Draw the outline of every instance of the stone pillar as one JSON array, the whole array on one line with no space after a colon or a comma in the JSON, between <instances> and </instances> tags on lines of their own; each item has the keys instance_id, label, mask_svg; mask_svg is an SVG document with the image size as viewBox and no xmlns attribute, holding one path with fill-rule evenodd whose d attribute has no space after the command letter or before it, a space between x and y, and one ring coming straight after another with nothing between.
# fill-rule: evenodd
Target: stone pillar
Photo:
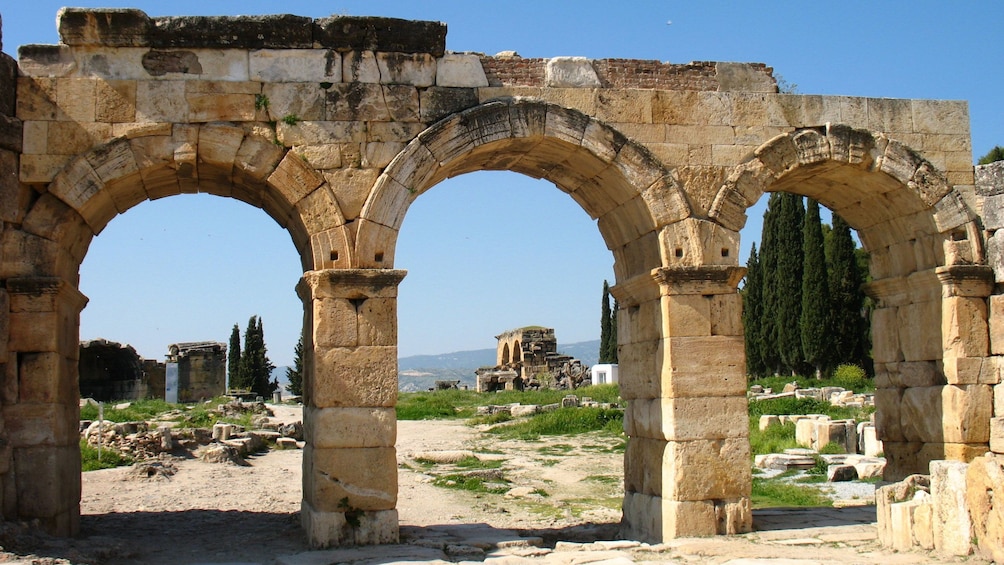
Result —
<instances>
[{"instance_id":1,"label":"stone pillar","mask_svg":"<svg viewBox=\"0 0 1004 565\"><path fill-rule=\"evenodd\" d=\"M306 446L303 459L303 497L301 519L311 547L392 543L398 542L396 434L397 366L397 288L405 274L405 270L348 269L308 271L296 289L304 303L304 418Z\"/></svg>"},{"instance_id":2,"label":"stone pillar","mask_svg":"<svg viewBox=\"0 0 1004 565\"><path fill-rule=\"evenodd\" d=\"M79 530L80 475L81 471L78 430L79 412L78 396L79 315L87 300L74 286L58 278L38 277L7 279L6 286L9 307L6 372L0 393L4 406L2 432L11 456L0 456L0 474L3 480L3 513L6 518L23 520L38 519L49 534L64 536L75 535Z\"/></svg>"},{"instance_id":3,"label":"stone pillar","mask_svg":"<svg viewBox=\"0 0 1004 565\"><path fill-rule=\"evenodd\" d=\"M697 267L671 267L652 271L660 291L658 301L661 338L654 353L655 377L646 387L631 394L625 425L630 438L625 456L624 536L656 543L679 537L737 533L751 531L752 517L750 503L751 475L741 297L736 288L745 271L744 267L709 265Z\"/></svg>"}]
</instances>

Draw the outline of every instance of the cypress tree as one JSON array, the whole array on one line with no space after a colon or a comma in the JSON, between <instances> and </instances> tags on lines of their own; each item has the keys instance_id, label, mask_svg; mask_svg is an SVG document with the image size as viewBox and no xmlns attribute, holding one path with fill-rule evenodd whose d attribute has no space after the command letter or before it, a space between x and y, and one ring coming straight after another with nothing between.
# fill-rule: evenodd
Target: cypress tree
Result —
<instances>
[{"instance_id":1,"label":"cypress tree","mask_svg":"<svg viewBox=\"0 0 1004 565\"><path fill-rule=\"evenodd\" d=\"M286 377L289 382L288 389L293 396L302 396L303 392L302 381L303 383L303 339L301 335L294 349L294 366L286 368Z\"/></svg>"},{"instance_id":2,"label":"cypress tree","mask_svg":"<svg viewBox=\"0 0 1004 565\"><path fill-rule=\"evenodd\" d=\"M818 202L809 198L804 221L803 238L803 266L800 329L802 350L805 362L815 369L816 377L820 378L829 361L828 355L830 351L829 336L829 298L824 241Z\"/></svg>"},{"instance_id":3,"label":"cypress tree","mask_svg":"<svg viewBox=\"0 0 1004 565\"><path fill-rule=\"evenodd\" d=\"M781 193L772 193L769 198L767 208L764 215L759 262L761 293L761 306L759 318L758 338L759 354L765 374L779 374L781 369L781 359L778 347L778 320L776 312L778 302L779 286L777 282L777 243L778 221L781 205Z\"/></svg>"},{"instance_id":4,"label":"cypress tree","mask_svg":"<svg viewBox=\"0 0 1004 565\"><path fill-rule=\"evenodd\" d=\"M618 343L617 316L618 306L616 300L614 300L610 318L610 337L608 341L608 355L609 363L617 364L619 362L618 351Z\"/></svg>"},{"instance_id":5,"label":"cypress tree","mask_svg":"<svg viewBox=\"0 0 1004 565\"><path fill-rule=\"evenodd\" d=\"M777 323L777 347L783 366L794 376L804 364L799 327L801 316L801 295L803 259L802 227L804 219L804 210L801 196L783 193L780 199L781 204L775 233L777 249L774 283L776 287L776 302L773 314Z\"/></svg>"},{"instance_id":6,"label":"cypress tree","mask_svg":"<svg viewBox=\"0 0 1004 565\"><path fill-rule=\"evenodd\" d=\"M746 356L747 374L755 378L765 376L767 370L763 357L763 348L760 340L761 336L761 330L763 301L763 277L755 243L751 247L750 256L748 261L744 287L742 291L743 307L742 315Z\"/></svg>"},{"instance_id":7,"label":"cypress tree","mask_svg":"<svg viewBox=\"0 0 1004 565\"><path fill-rule=\"evenodd\" d=\"M836 214L833 214L832 234L829 241L830 247L827 254L830 260L829 283L832 313L830 346L834 355L833 364L846 363L860 363L864 361L867 329L862 316L864 297L861 287L864 278L857 264L855 253L855 244L851 236L849 225Z\"/></svg>"},{"instance_id":8,"label":"cypress tree","mask_svg":"<svg viewBox=\"0 0 1004 565\"><path fill-rule=\"evenodd\" d=\"M610 358L610 347L612 326L611 315L609 285L605 279L603 285L601 308L601 322L600 335L599 358L599 363L604 364L613 362Z\"/></svg>"},{"instance_id":9,"label":"cypress tree","mask_svg":"<svg viewBox=\"0 0 1004 565\"><path fill-rule=\"evenodd\" d=\"M240 371L242 382L246 382L249 388L259 396L267 399L278 386L277 382L271 380L271 372L274 366L269 360L264 342L262 320L256 316L252 316L249 320L248 326L245 332L245 341L241 361Z\"/></svg>"},{"instance_id":10,"label":"cypress tree","mask_svg":"<svg viewBox=\"0 0 1004 565\"><path fill-rule=\"evenodd\" d=\"M240 363L241 357L240 334L238 325L234 324L229 342L228 375L229 388L243 388L240 379Z\"/></svg>"}]
</instances>

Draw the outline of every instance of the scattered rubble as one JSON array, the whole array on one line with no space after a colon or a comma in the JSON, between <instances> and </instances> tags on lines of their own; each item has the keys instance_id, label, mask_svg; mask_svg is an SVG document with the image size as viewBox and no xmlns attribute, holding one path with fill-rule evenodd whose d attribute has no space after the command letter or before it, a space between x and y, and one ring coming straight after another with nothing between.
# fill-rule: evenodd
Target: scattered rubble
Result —
<instances>
[{"instance_id":1,"label":"scattered rubble","mask_svg":"<svg viewBox=\"0 0 1004 565\"><path fill-rule=\"evenodd\" d=\"M747 395L750 400L764 400L787 397L802 398L810 398L820 401L828 402L832 405L844 407L863 407L874 406L874 393L856 393L841 387L831 386L815 388L799 388L797 382L787 383L781 393L774 393L771 388L766 388L761 385L752 385L749 389Z\"/></svg>"},{"instance_id":2,"label":"scattered rubble","mask_svg":"<svg viewBox=\"0 0 1004 565\"><path fill-rule=\"evenodd\" d=\"M252 414L253 429L247 430L236 423L218 422L210 428L176 428L177 422L155 421L112 422L105 420L80 422L80 434L91 446L114 450L137 460L135 474L139 478L166 478L173 474L170 465L165 464L163 458L172 456L195 457L207 462L247 465L245 457L266 450L271 443L282 449L297 449L303 446L303 422L283 423L270 421L274 414L263 402L245 403L237 399L217 406L214 416L218 418L234 418ZM80 404L93 402L85 398ZM179 411L176 416L184 415Z\"/></svg>"},{"instance_id":3,"label":"scattered rubble","mask_svg":"<svg viewBox=\"0 0 1004 565\"><path fill-rule=\"evenodd\" d=\"M614 409L623 410L623 407L616 403L595 402L590 396L580 398L574 395L566 395L560 403L556 403L544 405L526 405L519 403L514 403L506 405L486 405L477 407L476 412L477 416L487 416L502 413L506 413L515 418L530 416L538 413L555 411L560 408L571 407Z\"/></svg>"}]
</instances>

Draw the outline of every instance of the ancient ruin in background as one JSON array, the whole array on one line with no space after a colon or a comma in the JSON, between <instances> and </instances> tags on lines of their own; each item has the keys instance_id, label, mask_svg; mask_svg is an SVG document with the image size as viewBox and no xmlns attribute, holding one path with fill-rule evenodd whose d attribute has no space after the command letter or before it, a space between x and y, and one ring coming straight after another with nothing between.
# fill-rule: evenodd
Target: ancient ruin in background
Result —
<instances>
[{"instance_id":1,"label":"ancient ruin in background","mask_svg":"<svg viewBox=\"0 0 1004 565\"><path fill-rule=\"evenodd\" d=\"M303 18L298 16L151 18L139 11L65 9L58 16L61 44L21 46L18 60L0 56L0 362L3 448L0 452L1 508L6 519L36 519L53 534L79 531L80 465L77 432L78 318L88 299L78 291L78 272L90 242L115 216L146 200L192 191L232 197L262 209L288 231L305 269L297 289L305 311L303 524L312 546L383 543L398 540L395 426L398 285L406 274L394 265L397 234L411 203L445 178L478 170L507 170L550 180L594 218L615 264L621 395L627 401L623 536L649 541L749 531L751 475L738 261L745 211L766 192L787 191L813 197L847 220L872 258L867 292L876 302L873 325L878 434L888 459L887 479L925 471L934 460L970 461L999 446L1001 407L1001 271L987 264L997 246L998 192L979 192L975 185L967 106L964 102L779 94L771 69L761 64L698 62L688 64L565 57L543 59L447 52L445 24L362 17Z\"/></svg>"},{"instance_id":2,"label":"ancient ruin in background","mask_svg":"<svg viewBox=\"0 0 1004 565\"><path fill-rule=\"evenodd\" d=\"M496 337L497 341L496 365L492 367L481 367L476 372L476 392L493 392L499 390L518 390L542 388L572 389L590 382L589 368L576 359L558 352L554 329L537 326L529 326L504 332Z\"/></svg>"}]
</instances>

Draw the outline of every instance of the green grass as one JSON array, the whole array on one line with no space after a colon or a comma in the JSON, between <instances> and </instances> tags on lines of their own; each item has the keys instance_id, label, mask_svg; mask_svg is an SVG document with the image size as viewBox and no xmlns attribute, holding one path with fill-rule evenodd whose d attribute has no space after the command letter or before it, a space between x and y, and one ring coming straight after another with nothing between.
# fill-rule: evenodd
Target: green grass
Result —
<instances>
[{"instance_id":1,"label":"green grass","mask_svg":"<svg viewBox=\"0 0 1004 565\"><path fill-rule=\"evenodd\" d=\"M803 485L796 485L772 479L753 477L751 503L754 508L783 507L812 507L831 506L832 502L821 490L815 487Z\"/></svg>"},{"instance_id":2,"label":"green grass","mask_svg":"<svg viewBox=\"0 0 1004 565\"><path fill-rule=\"evenodd\" d=\"M133 459L105 446L101 451L101 458L98 457L98 449L88 444L86 440L81 437L80 445L82 468L84 472L130 465L134 462Z\"/></svg>"},{"instance_id":3,"label":"green grass","mask_svg":"<svg viewBox=\"0 0 1004 565\"><path fill-rule=\"evenodd\" d=\"M439 487L480 493L503 494L509 491L509 486L490 486L482 479L478 477L466 476L459 474L448 474L434 478L432 484Z\"/></svg>"},{"instance_id":4,"label":"green grass","mask_svg":"<svg viewBox=\"0 0 1004 565\"><path fill-rule=\"evenodd\" d=\"M497 469L502 467L503 460L499 459L492 459L484 460L474 457L468 456L453 464L457 467L465 469Z\"/></svg>"},{"instance_id":5,"label":"green grass","mask_svg":"<svg viewBox=\"0 0 1004 565\"><path fill-rule=\"evenodd\" d=\"M795 424L791 423L780 425L775 425L771 426L760 432L757 422L751 417L749 436L751 451L752 455L776 453L781 453L786 449L799 447L795 440Z\"/></svg>"},{"instance_id":6,"label":"green grass","mask_svg":"<svg viewBox=\"0 0 1004 565\"><path fill-rule=\"evenodd\" d=\"M486 431L505 439L536 440L542 436L573 435L596 431L601 431L618 436L622 434L623 411L613 409L589 408L562 408L551 412L538 414L532 417L509 424L497 426Z\"/></svg>"},{"instance_id":7,"label":"green grass","mask_svg":"<svg viewBox=\"0 0 1004 565\"><path fill-rule=\"evenodd\" d=\"M121 410L114 408L114 404L122 403L111 403L105 404L103 413L105 421L119 422L142 421L151 419L155 416L174 410L186 409L184 405L173 404L160 399L143 399L145 400L128 401L129 406ZM99 415L99 408L89 403L80 408L80 420L97 420Z\"/></svg>"},{"instance_id":8,"label":"green grass","mask_svg":"<svg viewBox=\"0 0 1004 565\"><path fill-rule=\"evenodd\" d=\"M486 405L503 405L517 403L525 405L543 405L559 403L565 395L574 394L580 398L588 397L598 402L619 403L619 387L615 384L584 387L574 390L501 391L493 393L480 393L468 390L447 390L405 393L399 393L396 409L399 420L412 420L458 418L469 418L474 416L476 407ZM492 423L491 418L502 420L504 416L490 416L474 423Z\"/></svg>"}]
</instances>

